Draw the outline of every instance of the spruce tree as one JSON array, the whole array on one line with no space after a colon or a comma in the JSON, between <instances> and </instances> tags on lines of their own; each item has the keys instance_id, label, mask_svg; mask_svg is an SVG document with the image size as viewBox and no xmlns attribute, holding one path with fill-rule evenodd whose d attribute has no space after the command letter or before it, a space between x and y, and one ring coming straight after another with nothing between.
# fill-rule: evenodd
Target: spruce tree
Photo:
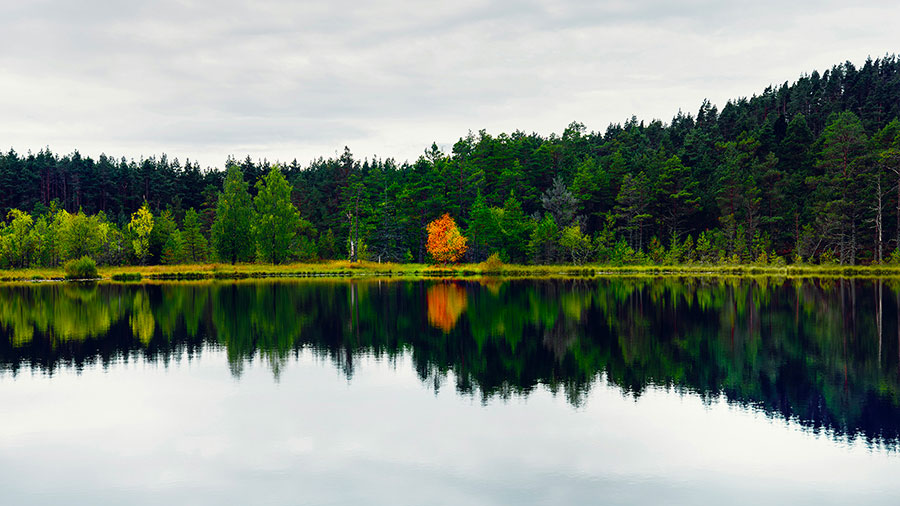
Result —
<instances>
[{"instance_id":1,"label":"spruce tree","mask_svg":"<svg viewBox=\"0 0 900 506\"><path fill-rule=\"evenodd\" d=\"M182 235L184 251L184 259L189 262L200 262L205 260L207 252L207 242L200 229L199 216L193 207L186 212L183 225L183 230Z\"/></svg>"}]
</instances>

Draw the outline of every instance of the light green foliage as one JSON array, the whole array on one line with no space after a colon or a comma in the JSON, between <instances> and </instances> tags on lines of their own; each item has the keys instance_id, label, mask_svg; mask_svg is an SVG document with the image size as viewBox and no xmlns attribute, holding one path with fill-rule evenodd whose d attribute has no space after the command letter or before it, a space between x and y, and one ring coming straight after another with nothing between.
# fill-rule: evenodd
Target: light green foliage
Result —
<instances>
[{"instance_id":1,"label":"light green foliage","mask_svg":"<svg viewBox=\"0 0 900 506\"><path fill-rule=\"evenodd\" d=\"M900 248L895 248L891 253L888 261L892 265L900 265Z\"/></svg>"},{"instance_id":2,"label":"light green foliage","mask_svg":"<svg viewBox=\"0 0 900 506\"><path fill-rule=\"evenodd\" d=\"M294 248L301 221L299 213L291 201L291 187L282 174L279 167L275 165L265 177L256 183L257 195L254 200L255 208L253 229L256 240L257 253L260 259L266 262L276 264L282 263L290 258L291 253ZM308 249L308 239L303 245Z\"/></svg>"},{"instance_id":3,"label":"light green foliage","mask_svg":"<svg viewBox=\"0 0 900 506\"><path fill-rule=\"evenodd\" d=\"M66 279L73 280L95 279L99 277L95 261L91 257L83 256L77 259L73 259L66 262L65 267Z\"/></svg>"},{"instance_id":4,"label":"light green foliage","mask_svg":"<svg viewBox=\"0 0 900 506\"><path fill-rule=\"evenodd\" d=\"M579 225L575 224L563 229L560 239L560 245L567 254L574 265L582 265L590 260L593 252L591 241L589 237L582 233Z\"/></svg>"},{"instance_id":5,"label":"light green foliage","mask_svg":"<svg viewBox=\"0 0 900 506\"><path fill-rule=\"evenodd\" d=\"M33 229L34 221L30 215L17 209L12 209L7 216L9 224L0 226L0 261L0 265L11 267L24 267L30 264L35 254L38 244Z\"/></svg>"},{"instance_id":6,"label":"light green foliage","mask_svg":"<svg viewBox=\"0 0 900 506\"><path fill-rule=\"evenodd\" d=\"M96 256L101 246L105 241L108 228L97 215L88 216L80 210L77 214L70 214L65 211L61 211L57 214L58 226L58 239L60 258L64 261L85 256Z\"/></svg>"},{"instance_id":7,"label":"light green foliage","mask_svg":"<svg viewBox=\"0 0 900 506\"><path fill-rule=\"evenodd\" d=\"M135 255L142 263L146 263L149 254L150 242L150 238L154 225L154 218L149 208L149 204L145 201L139 210L132 214L131 220L128 226L128 230L132 237L132 245Z\"/></svg>"},{"instance_id":8,"label":"light green foliage","mask_svg":"<svg viewBox=\"0 0 900 506\"><path fill-rule=\"evenodd\" d=\"M133 246L129 241L125 234L114 224L104 221L100 224L105 230L105 240L101 246L97 254L97 260L99 264L108 265L122 265L126 263L133 250Z\"/></svg>"},{"instance_id":9,"label":"light green foliage","mask_svg":"<svg viewBox=\"0 0 900 506\"><path fill-rule=\"evenodd\" d=\"M703 231L698 236L695 249L697 261L706 264L714 262L715 258L713 250L708 231Z\"/></svg>"},{"instance_id":10,"label":"light green foliage","mask_svg":"<svg viewBox=\"0 0 900 506\"><path fill-rule=\"evenodd\" d=\"M251 198L248 192L248 185L244 180L243 174L237 166L232 165L228 170L224 184L224 188L218 197L215 221L212 228L212 240L219 259L233 263L251 260L255 249L251 230L252 216Z\"/></svg>"}]
</instances>

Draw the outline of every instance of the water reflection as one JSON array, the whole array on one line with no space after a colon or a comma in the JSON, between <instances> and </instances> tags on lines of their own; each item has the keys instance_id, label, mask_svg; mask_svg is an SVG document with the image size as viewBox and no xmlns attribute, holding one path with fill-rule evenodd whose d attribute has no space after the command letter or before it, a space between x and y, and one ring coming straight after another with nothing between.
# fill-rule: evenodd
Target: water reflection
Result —
<instances>
[{"instance_id":1,"label":"water reflection","mask_svg":"<svg viewBox=\"0 0 900 506\"><path fill-rule=\"evenodd\" d=\"M568 281L344 281L310 282L292 281L178 284L22 285L0 287L0 368L13 374L34 368L51 374L59 368L127 360L168 361L186 352L190 358L209 346L225 348L233 375L239 376L249 360L265 360L277 378L287 361L301 348L309 348L353 377L355 359L364 354L393 358L409 354L420 378L438 389L451 378L459 392L484 397L526 395L540 384L563 394L576 406L601 376L636 397L652 385L696 392L708 399L719 397L840 436L861 436L896 448L900 436L900 287L895 282L851 280L695 279L654 279L640 278Z\"/></svg>"}]
</instances>

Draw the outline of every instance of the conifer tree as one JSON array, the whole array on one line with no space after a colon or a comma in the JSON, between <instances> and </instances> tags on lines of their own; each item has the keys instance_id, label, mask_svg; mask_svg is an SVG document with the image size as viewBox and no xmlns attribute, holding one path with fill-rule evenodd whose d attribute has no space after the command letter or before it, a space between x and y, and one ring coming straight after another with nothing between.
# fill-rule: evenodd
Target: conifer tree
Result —
<instances>
[{"instance_id":1,"label":"conifer tree","mask_svg":"<svg viewBox=\"0 0 900 506\"><path fill-rule=\"evenodd\" d=\"M182 237L184 245L184 259L189 262L200 262L206 260L207 250L207 242L200 229L199 216L193 207L186 212L183 225Z\"/></svg>"},{"instance_id":2,"label":"conifer tree","mask_svg":"<svg viewBox=\"0 0 900 506\"><path fill-rule=\"evenodd\" d=\"M684 230L688 218L698 210L700 198L696 194L698 184L691 170L683 165L678 156L673 156L664 163L659 183L659 199L661 206L661 218L669 230L672 237L678 238Z\"/></svg>"}]
</instances>

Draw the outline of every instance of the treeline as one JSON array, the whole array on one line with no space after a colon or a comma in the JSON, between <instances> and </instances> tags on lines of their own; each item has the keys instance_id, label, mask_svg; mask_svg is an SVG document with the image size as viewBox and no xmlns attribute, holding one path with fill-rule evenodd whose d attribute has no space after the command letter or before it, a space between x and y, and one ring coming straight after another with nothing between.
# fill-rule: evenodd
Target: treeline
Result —
<instances>
[{"instance_id":1,"label":"treeline","mask_svg":"<svg viewBox=\"0 0 900 506\"><path fill-rule=\"evenodd\" d=\"M561 135L471 133L456 142L448 154L433 145L416 161L399 163L389 158L356 158L348 148L339 156L277 166L265 161L227 159L224 170L201 170L197 164L161 156L135 161L101 155L96 161L76 153L60 157L46 150L22 155L11 151L0 157L0 209L8 219L2 234L4 266L51 265L68 256L66 219L89 222L112 238L94 249L101 263L155 263L213 258L226 261L356 258L386 261L428 261L426 224L448 212L458 223L468 242L465 261L481 261L496 252L503 261L520 263L589 262L629 263L726 262L812 262L868 263L900 259L900 59L888 55L856 67L848 62L766 90L762 94L730 101L720 111L706 100L695 115L679 113L669 123L632 120L609 126L605 132L588 132L581 123L571 123ZM286 181L287 195L265 219L257 198L274 170ZM34 240L54 243L26 259L19 246L22 234L40 236L55 225L62 237ZM148 236L138 246L131 215L145 204L154 221ZM177 246L196 230L210 247L199 257ZM230 186L243 185L239 202L223 199ZM280 240L262 237L276 227Z\"/></svg>"}]
</instances>

